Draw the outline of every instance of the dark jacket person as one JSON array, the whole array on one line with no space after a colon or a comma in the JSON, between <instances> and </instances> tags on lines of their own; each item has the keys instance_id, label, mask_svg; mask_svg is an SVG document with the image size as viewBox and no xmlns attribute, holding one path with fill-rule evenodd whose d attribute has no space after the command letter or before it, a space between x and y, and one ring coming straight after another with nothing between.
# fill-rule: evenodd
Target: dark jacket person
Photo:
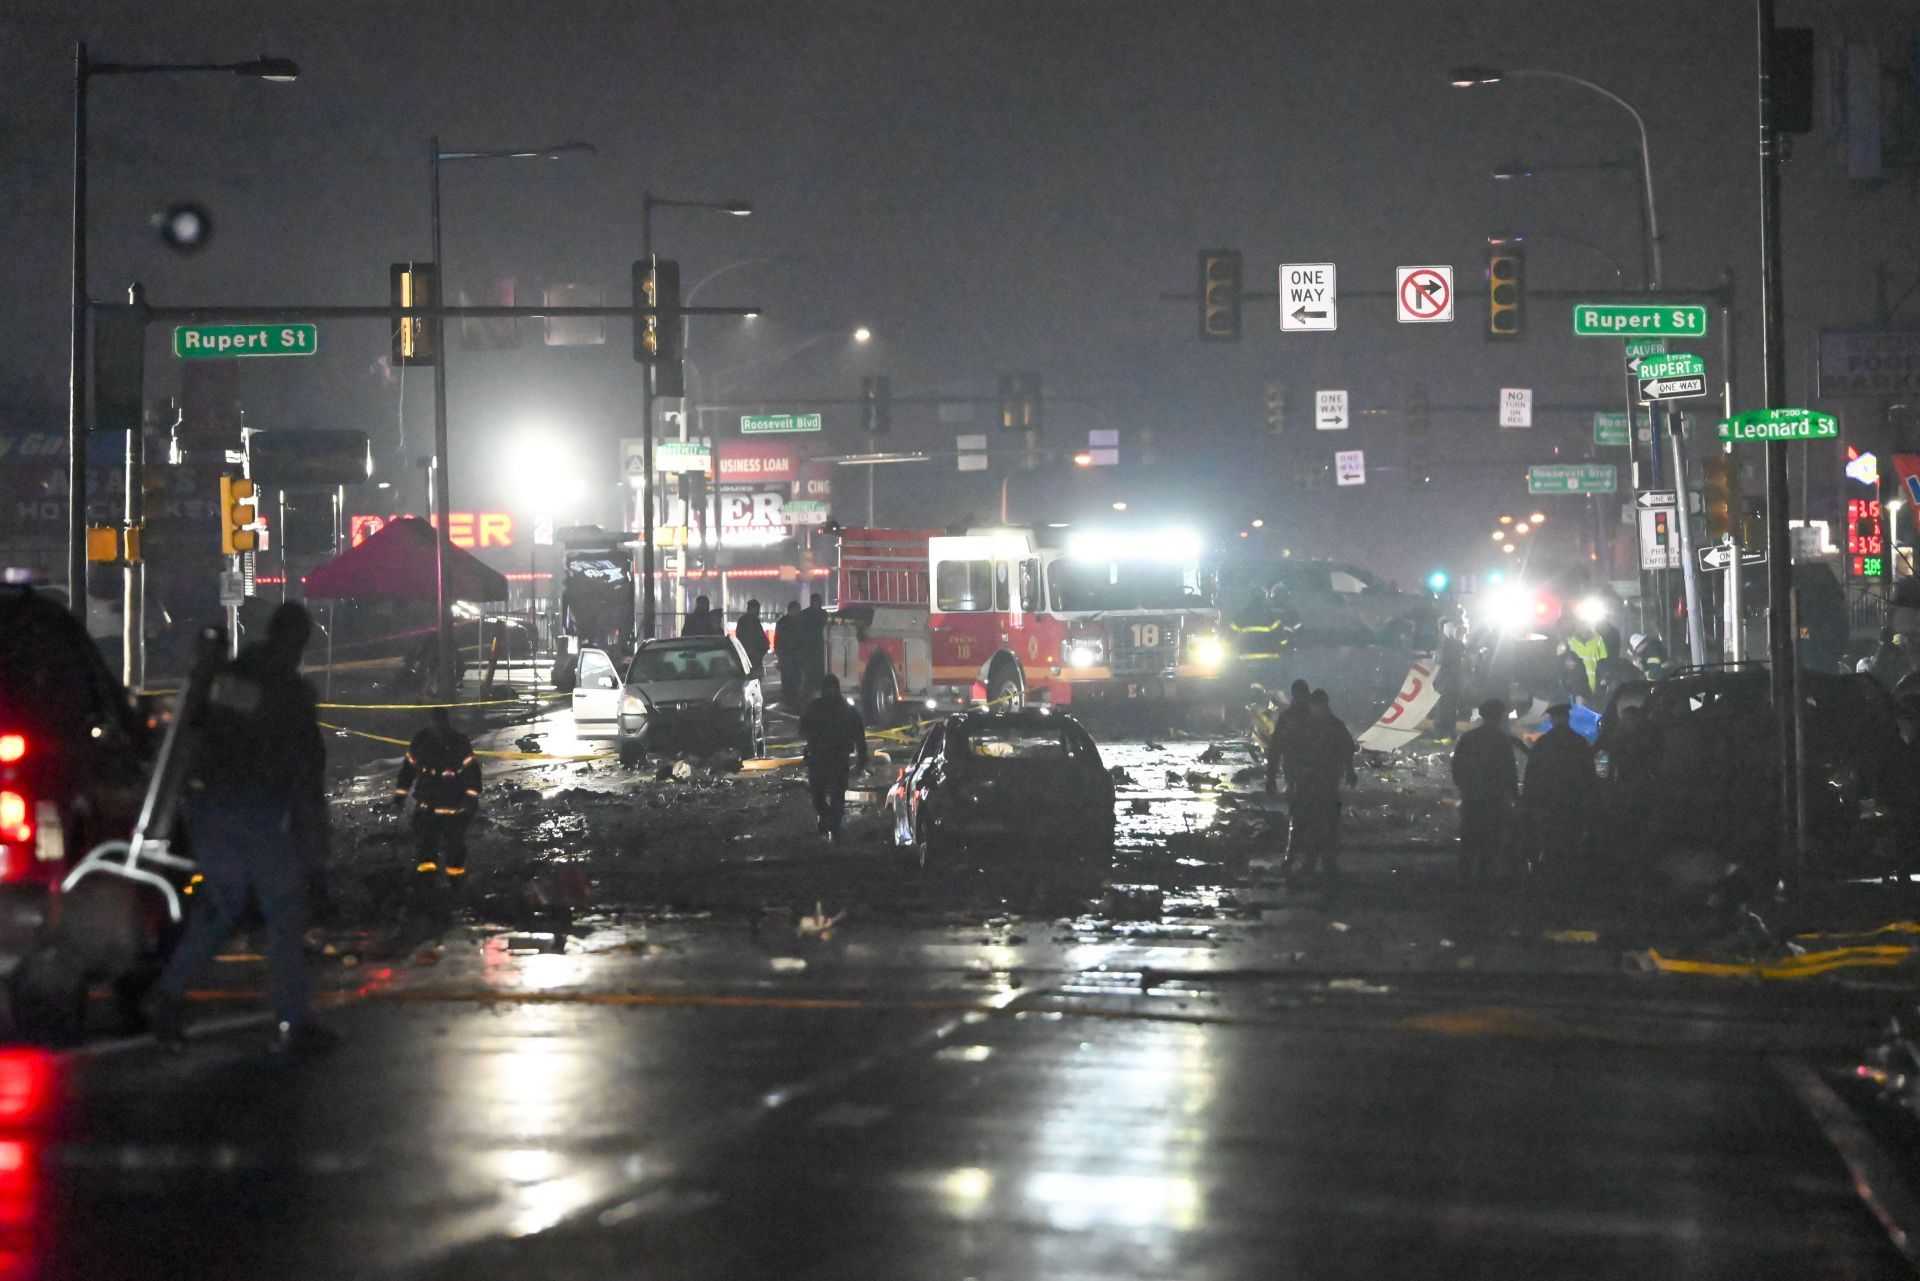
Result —
<instances>
[{"instance_id":1,"label":"dark jacket person","mask_svg":"<svg viewBox=\"0 0 1920 1281\"><path fill-rule=\"evenodd\" d=\"M756 600L749 600L746 609L737 620L733 636L745 652L749 665L749 675L754 679L760 679L763 674L763 659L769 648L768 638L760 611L760 603Z\"/></svg>"},{"instance_id":2,"label":"dark jacket person","mask_svg":"<svg viewBox=\"0 0 1920 1281\"><path fill-rule=\"evenodd\" d=\"M799 727L805 743L804 759L820 834L836 840L844 819L846 787L851 773L849 756L857 756L858 768L865 769L869 760L864 724L858 712L844 698L837 678L829 674L821 677L819 694L800 716Z\"/></svg>"}]
</instances>

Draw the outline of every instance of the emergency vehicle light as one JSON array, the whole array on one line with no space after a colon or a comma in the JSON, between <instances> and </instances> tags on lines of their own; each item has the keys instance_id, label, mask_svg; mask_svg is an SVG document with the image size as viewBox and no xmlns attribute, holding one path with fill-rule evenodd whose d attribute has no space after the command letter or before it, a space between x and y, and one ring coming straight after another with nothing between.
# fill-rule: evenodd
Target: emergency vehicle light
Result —
<instances>
[{"instance_id":1,"label":"emergency vehicle light","mask_svg":"<svg viewBox=\"0 0 1920 1281\"><path fill-rule=\"evenodd\" d=\"M1067 548L1070 558L1083 561L1154 560L1166 562L1197 561L1204 547L1198 531L1188 528L1175 527L1151 532L1086 530L1070 535Z\"/></svg>"}]
</instances>

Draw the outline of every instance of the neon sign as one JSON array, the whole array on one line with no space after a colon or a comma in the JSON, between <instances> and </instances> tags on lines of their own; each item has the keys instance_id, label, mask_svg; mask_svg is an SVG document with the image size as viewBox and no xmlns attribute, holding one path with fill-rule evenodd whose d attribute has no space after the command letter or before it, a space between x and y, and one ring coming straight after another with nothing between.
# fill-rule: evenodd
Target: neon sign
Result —
<instances>
[{"instance_id":1,"label":"neon sign","mask_svg":"<svg viewBox=\"0 0 1920 1281\"><path fill-rule=\"evenodd\" d=\"M1885 535L1881 502L1877 499L1856 498L1848 500L1847 549L1853 575L1857 577L1882 577L1886 574Z\"/></svg>"},{"instance_id":2,"label":"neon sign","mask_svg":"<svg viewBox=\"0 0 1920 1281\"><path fill-rule=\"evenodd\" d=\"M514 519L510 514L502 512L455 512L450 515L448 541L455 547L466 549L513 546ZM410 515L405 512L384 517L367 514L349 516L350 545L356 547L383 528L390 522Z\"/></svg>"}]
</instances>

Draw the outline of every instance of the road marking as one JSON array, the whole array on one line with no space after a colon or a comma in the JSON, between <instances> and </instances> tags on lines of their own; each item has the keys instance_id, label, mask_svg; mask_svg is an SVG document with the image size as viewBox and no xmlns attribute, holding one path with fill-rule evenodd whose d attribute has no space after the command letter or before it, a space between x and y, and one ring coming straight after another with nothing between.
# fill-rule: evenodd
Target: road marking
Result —
<instances>
[{"instance_id":1,"label":"road marking","mask_svg":"<svg viewBox=\"0 0 1920 1281\"><path fill-rule=\"evenodd\" d=\"M1848 1169L1855 1191L1887 1232L1892 1243L1912 1265L1920 1268L1920 1204L1899 1178L1895 1165L1840 1097L1813 1067L1793 1059L1773 1059L1771 1066L1811 1114Z\"/></svg>"}]
</instances>

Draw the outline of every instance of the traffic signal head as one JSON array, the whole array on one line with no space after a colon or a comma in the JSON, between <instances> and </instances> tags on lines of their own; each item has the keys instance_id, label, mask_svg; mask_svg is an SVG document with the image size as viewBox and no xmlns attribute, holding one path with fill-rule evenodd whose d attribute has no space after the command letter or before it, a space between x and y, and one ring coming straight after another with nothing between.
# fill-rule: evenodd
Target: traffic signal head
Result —
<instances>
[{"instance_id":1,"label":"traffic signal head","mask_svg":"<svg viewBox=\"0 0 1920 1281\"><path fill-rule=\"evenodd\" d=\"M1037 433L1041 430L1041 379L1038 373L1002 374L999 379L999 396L1001 408L1001 426L1003 430Z\"/></svg>"},{"instance_id":2,"label":"traffic signal head","mask_svg":"<svg viewBox=\"0 0 1920 1281\"><path fill-rule=\"evenodd\" d=\"M1522 336L1524 325L1524 253L1518 245L1499 244L1490 246L1488 256L1489 316L1488 337L1496 339L1514 339Z\"/></svg>"},{"instance_id":3,"label":"traffic signal head","mask_svg":"<svg viewBox=\"0 0 1920 1281\"><path fill-rule=\"evenodd\" d=\"M258 496L256 483L248 479L222 476L220 480L221 544L223 554L233 555L257 550L259 539L257 531L247 528L258 521Z\"/></svg>"},{"instance_id":4,"label":"traffic signal head","mask_svg":"<svg viewBox=\"0 0 1920 1281\"><path fill-rule=\"evenodd\" d=\"M1426 583L1429 592L1437 596L1443 594L1449 586L1451 581L1450 576L1445 569L1436 569L1427 574Z\"/></svg>"},{"instance_id":5,"label":"traffic signal head","mask_svg":"<svg viewBox=\"0 0 1920 1281\"><path fill-rule=\"evenodd\" d=\"M1242 258L1239 250L1201 250L1199 261L1201 306L1200 315L1200 336L1203 341L1240 341L1242 326Z\"/></svg>"},{"instance_id":6,"label":"traffic signal head","mask_svg":"<svg viewBox=\"0 0 1920 1281\"><path fill-rule=\"evenodd\" d=\"M890 390L890 378L886 376L871 376L862 379L861 405L862 427L870 436L890 432L891 395Z\"/></svg>"},{"instance_id":7,"label":"traffic signal head","mask_svg":"<svg viewBox=\"0 0 1920 1281\"><path fill-rule=\"evenodd\" d=\"M1704 517L1707 536L1716 541L1733 532L1736 521L1735 512L1738 471L1734 454L1716 448L1705 454L1702 460Z\"/></svg>"},{"instance_id":8,"label":"traffic signal head","mask_svg":"<svg viewBox=\"0 0 1920 1281\"><path fill-rule=\"evenodd\" d=\"M1653 520L1654 543L1656 547L1664 549L1670 546L1671 530L1670 526L1671 514L1670 509L1661 508L1654 511Z\"/></svg>"},{"instance_id":9,"label":"traffic signal head","mask_svg":"<svg viewBox=\"0 0 1920 1281\"><path fill-rule=\"evenodd\" d=\"M434 298L436 266L429 263L395 263L390 269L390 303L396 307L419 307L428 305ZM436 361L431 324L426 318L399 317L393 332L391 358L393 365L432 365Z\"/></svg>"},{"instance_id":10,"label":"traffic signal head","mask_svg":"<svg viewBox=\"0 0 1920 1281\"><path fill-rule=\"evenodd\" d=\"M634 301L634 358L648 367L654 395L673 397L685 395L681 343L681 294L678 261L656 258L633 263Z\"/></svg>"},{"instance_id":11,"label":"traffic signal head","mask_svg":"<svg viewBox=\"0 0 1920 1281\"><path fill-rule=\"evenodd\" d=\"M1280 384L1269 384L1266 390L1267 418L1271 431L1277 436L1285 436L1285 388Z\"/></svg>"}]
</instances>

